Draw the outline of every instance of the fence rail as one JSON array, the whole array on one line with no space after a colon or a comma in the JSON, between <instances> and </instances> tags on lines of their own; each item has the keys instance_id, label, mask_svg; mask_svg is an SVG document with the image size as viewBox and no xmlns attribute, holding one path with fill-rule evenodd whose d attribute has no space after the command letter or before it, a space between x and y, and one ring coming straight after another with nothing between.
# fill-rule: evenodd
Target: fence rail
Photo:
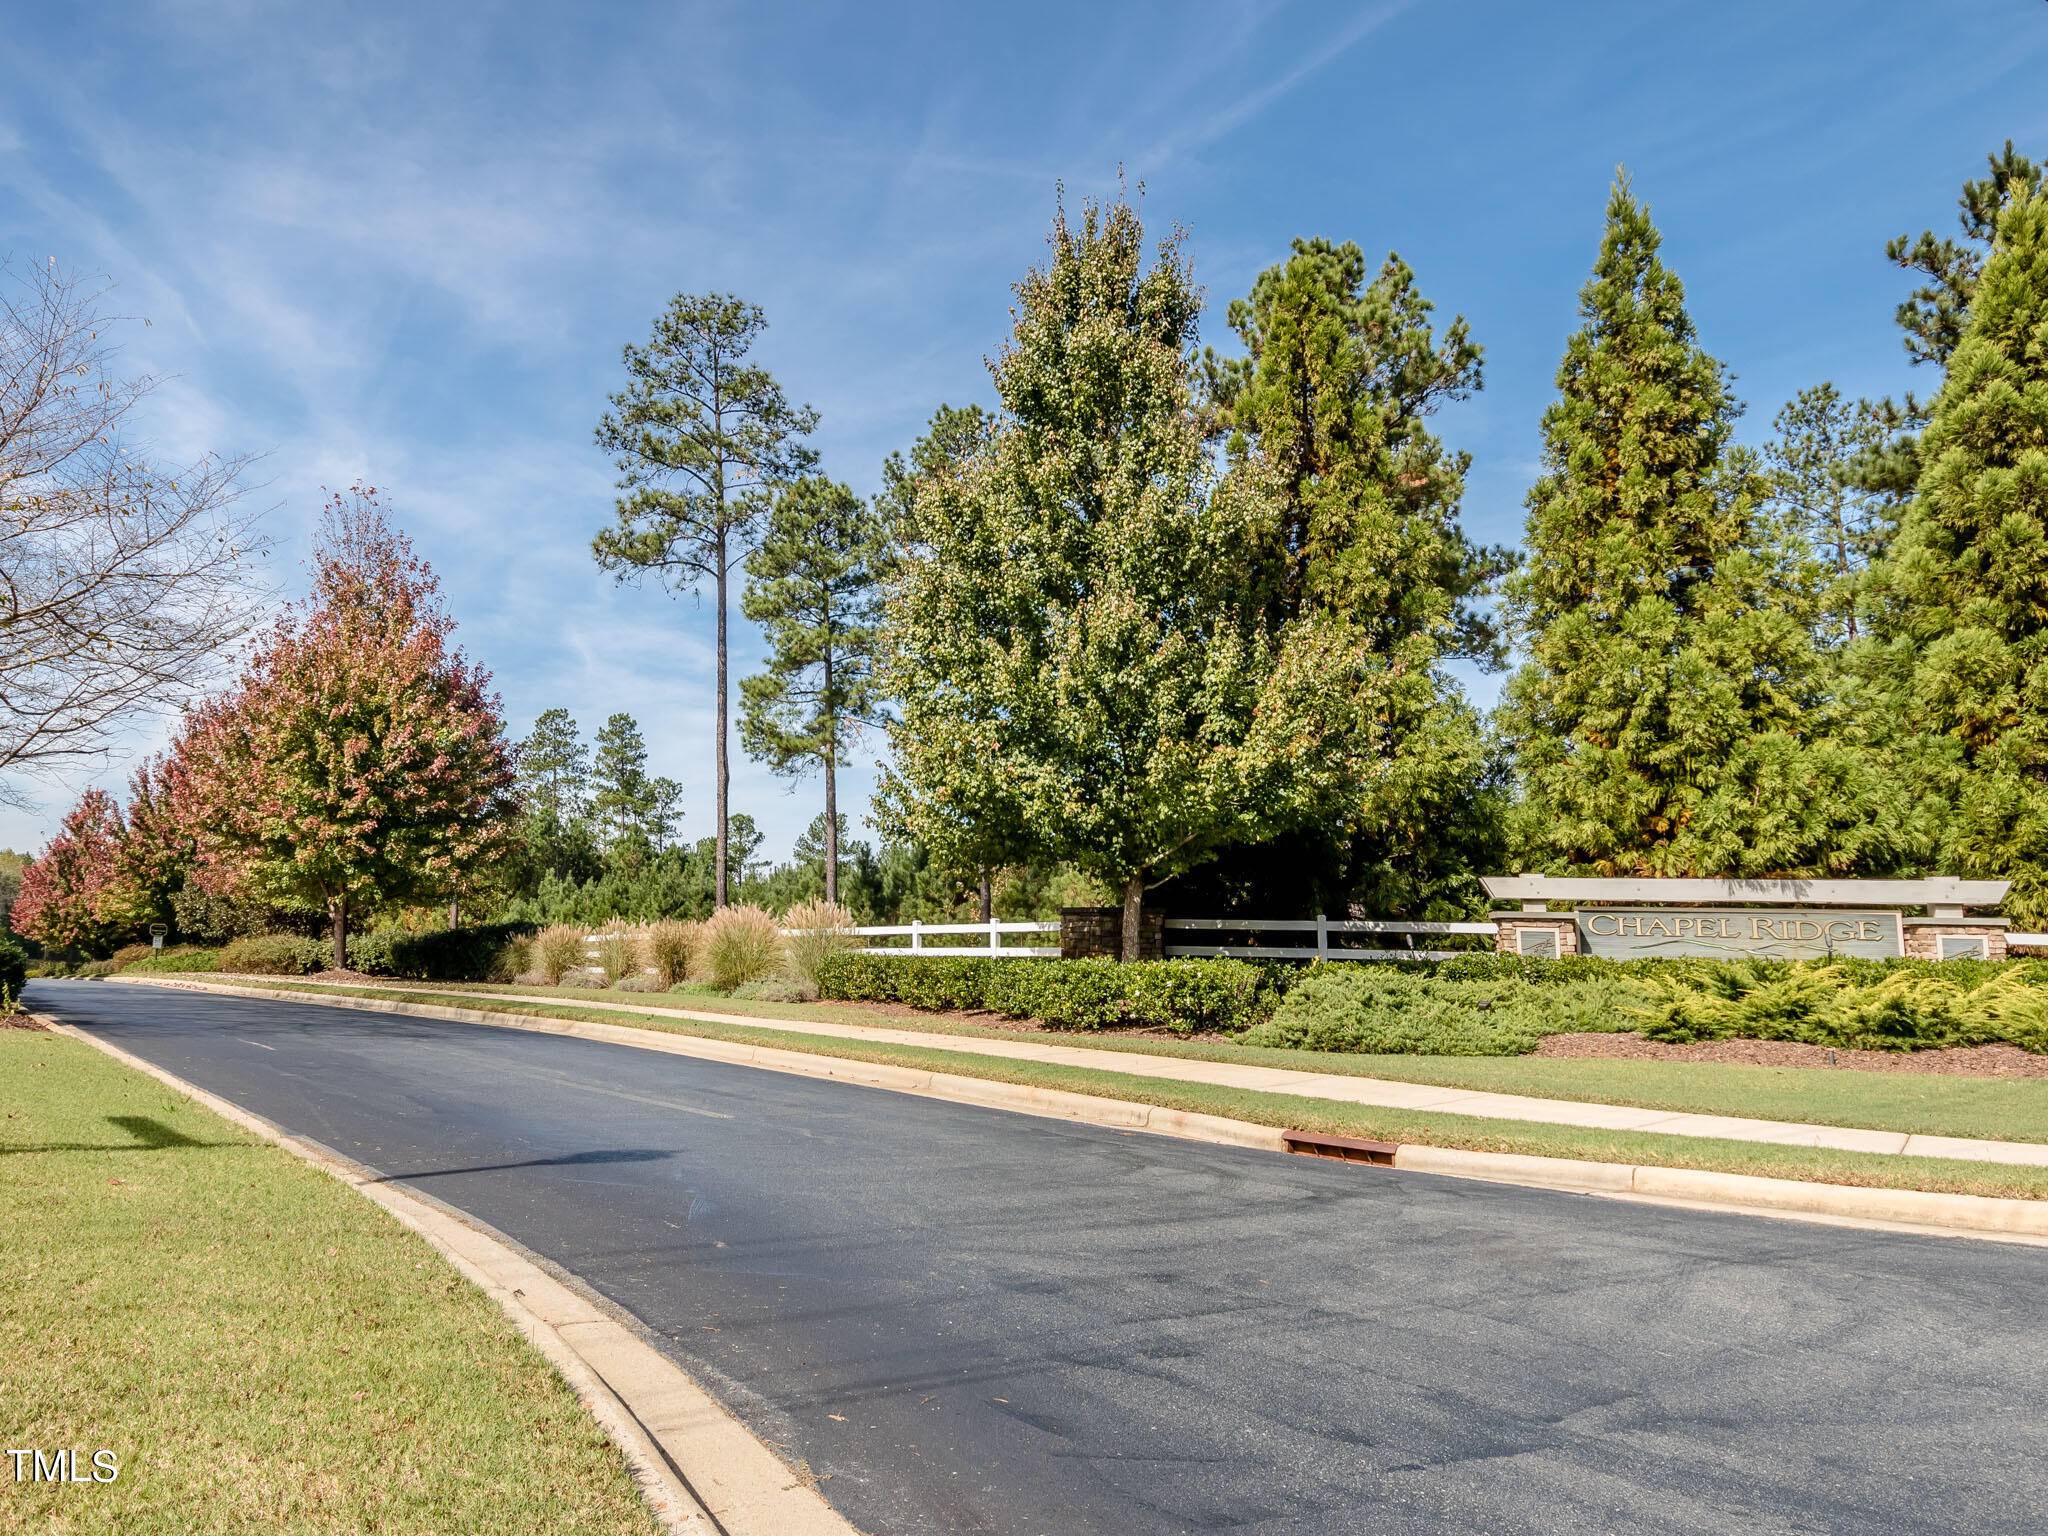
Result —
<instances>
[{"instance_id":1,"label":"fence rail","mask_svg":"<svg viewBox=\"0 0 2048 1536\"><path fill-rule=\"evenodd\" d=\"M985 923L967 923L860 926L851 931L861 938L908 938L908 945L863 945L861 953L883 955L955 956L981 954L1012 958L1057 958L1059 946L1004 944L1005 935L1058 933L1060 925L1055 921L993 921ZM986 942L970 944L944 942L935 945L925 942L934 936L946 939L970 936Z\"/></svg>"},{"instance_id":2,"label":"fence rail","mask_svg":"<svg viewBox=\"0 0 2048 1536\"><path fill-rule=\"evenodd\" d=\"M1333 941L1358 936L1383 936L1493 939L1496 929L1491 922L1433 922L1400 920L1183 918L1166 918L1164 953L1169 957L1220 957L1330 961L1418 961L1450 959L1469 950L1404 946L1359 946ZM1177 934L1198 932L1259 935L1268 934L1314 936L1311 944L1217 944L1173 942Z\"/></svg>"},{"instance_id":3,"label":"fence rail","mask_svg":"<svg viewBox=\"0 0 2048 1536\"><path fill-rule=\"evenodd\" d=\"M1349 961L1424 961L1454 958L1471 950L1401 946L1359 946L1341 941L1357 937L1390 936L1405 938L1492 938L1496 930L1490 922L1432 922L1397 920L1185 918L1166 918L1164 952L1169 958L1226 957L1254 959ZM906 942L864 944L857 949L862 954L931 957L991 956L1026 959L1059 957L1059 945L1004 942L1015 936L1057 934L1061 925L1055 921L997 921L982 923L923 923L859 926L850 931L863 940L901 940ZM1313 935L1310 943L1175 943L1181 934L1253 935ZM586 947L593 950L607 933L588 934Z\"/></svg>"}]
</instances>

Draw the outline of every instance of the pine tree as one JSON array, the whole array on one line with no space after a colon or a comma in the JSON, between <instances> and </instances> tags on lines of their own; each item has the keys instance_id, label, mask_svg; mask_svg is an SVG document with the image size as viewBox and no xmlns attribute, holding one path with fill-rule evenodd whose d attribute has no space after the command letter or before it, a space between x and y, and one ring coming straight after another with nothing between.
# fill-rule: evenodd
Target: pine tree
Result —
<instances>
[{"instance_id":1,"label":"pine tree","mask_svg":"<svg viewBox=\"0 0 2048 1536\"><path fill-rule=\"evenodd\" d=\"M728 901L728 590L733 568L745 556L776 493L816 462L802 440L817 425L816 411L791 405L774 377L749 358L767 323L761 309L730 295L678 295L656 323L649 345L623 349L629 380L597 427L597 443L613 454L620 473L616 526L598 533L592 547L599 565L624 579L651 571L673 591L693 591L706 579L712 583L716 623L716 844L715 905Z\"/></svg>"},{"instance_id":2,"label":"pine tree","mask_svg":"<svg viewBox=\"0 0 2048 1536\"><path fill-rule=\"evenodd\" d=\"M554 827L565 826L581 818L587 810L589 792L590 748L581 738L577 722L568 710L557 707L543 711L517 749L519 795L527 813Z\"/></svg>"},{"instance_id":3,"label":"pine tree","mask_svg":"<svg viewBox=\"0 0 2048 1536\"><path fill-rule=\"evenodd\" d=\"M1722 367L1699 346L1678 279L1659 260L1659 236L1623 176L1612 191L1601 252L1580 300L1584 327L1570 339L1558 376L1560 396L1543 418L1545 472L1528 495L1528 562L1509 585L1510 607L1532 657L1510 685L1501 720L1518 753L1525 846L1542 866L1614 874L1757 876L1843 869L1888 857L1867 757L1839 729L1810 632L1816 598L1757 506L1762 483L1751 458L1728 448L1738 409Z\"/></svg>"},{"instance_id":4,"label":"pine tree","mask_svg":"<svg viewBox=\"0 0 2048 1536\"><path fill-rule=\"evenodd\" d=\"M1924 231L1916 238L1900 235L1887 243L1886 257L1905 270L1919 273L1926 280L1899 305L1895 315L1905 334L1905 346L1913 362L1945 366L1963 337L1976 289L2003 210L2031 198L2043 187L2043 168L2017 151L2009 138L1999 153L1987 156L1986 176L1964 182L1957 207L1961 240Z\"/></svg>"},{"instance_id":5,"label":"pine tree","mask_svg":"<svg viewBox=\"0 0 2048 1536\"><path fill-rule=\"evenodd\" d=\"M1831 382L1805 389L1780 410L1773 423L1776 435L1765 449L1771 503L1785 519L1787 531L1804 542L1820 562L1825 580L1819 603L1817 639L1829 647L1855 642L1858 636L1857 608L1861 574L1889 540L1886 502L1859 482L1855 465L1873 445L1869 407L1850 404Z\"/></svg>"},{"instance_id":6,"label":"pine tree","mask_svg":"<svg viewBox=\"0 0 2048 1536\"><path fill-rule=\"evenodd\" d=\"M647 751L637 720L625 711L611 715L597 733L591 771L591 811L607 854L651 844L650 827L656 803L656 790L646 771Z\"/></svg>"},{"instance_id":7,"label":"pine tree","mask_svg":"<svg viewBox=\"0 0 2048 1536\"><path fill-rule=\"evenodd\" d=\"M1481 803L1489 793L1480 720L1444 667L1452 659L1499 665L1499 638L1477 598L1510 565L1506 551L1475 546L1458 524L1469 454L1449 452L1427 424L1442 404L1466 398L1481 385L1480 351L1461 316L1437 333L1411 268L1391 254L1370 281L1359 246L1297 239L1290 259L1261 273L1248 298L1232 302L1228 317L1246 352L1236 359L1205 357L1215 421L1239 473L1265 475L1279 488L1278 545L1268 562L1276 620L1311 614L1348 628L1375 663L1373 704L1385 731L1379 790L1353 819L1325 821L1274 844L1234 849L1175 889L1196 899L1312 904L1314 911L1363 896L1380 912L1479 897L1471 863L1475 830L1493 826Z\"/></svg>"},{"instance_id":8,"label":"pine tree","mask_svg":"<svg viewBox=\"0 0 2048 1536\"><path fill-rule=\"evenodd\" d=\"M856 731L877 719L873 671L883 545L880 516L848 488L817 476L796 481L777 500L762 541L748 559L749 584L743 598L744 615L763 627L770 647L764 673L743 680L741 738L745 749L780 774L799 776L817 768L823 775L826 901L838 902L837 770Z\"/></svg>"},{"instance_id":9,"label":"pine tree","mask_svg":"<svg viewBox=\"0 0 2048 1536\"><path fill-rule=\"evenodd\" d=\"M1885 655L1896 704L1922 735L1914 764L1926 795L1948 808L1945 865L1956 874L2013 877L2008 914L2029 923L2048 921L2048 191L2005 210L1924 437L1919 492L1909 506L1892 558L1881 575L1896 629Z\"/></svg>"}]
</instances>

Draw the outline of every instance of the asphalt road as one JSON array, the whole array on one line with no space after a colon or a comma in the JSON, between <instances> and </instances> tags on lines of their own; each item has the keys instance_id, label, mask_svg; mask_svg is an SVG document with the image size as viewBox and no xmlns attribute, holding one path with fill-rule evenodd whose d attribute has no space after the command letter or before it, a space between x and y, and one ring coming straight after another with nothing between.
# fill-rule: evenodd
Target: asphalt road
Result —
<instances>
[{"instance_id":1,"label":"asphalt road","mask_svg":"<svg viewBox=\"0 0 2048 1536\"><path fill-rule=\"evenodd\" d=\"M809 1465L829 1499L868 1532L1136 1536L1173 1532L2040 1532L2048 1521L2048 1250L1678 1211L1126 1134L573 1039L122 985L36 981L30 1003L479 1218L575 1274L642 1321L659 1343L787 1456Z\"/></svg>"}]
</instances>

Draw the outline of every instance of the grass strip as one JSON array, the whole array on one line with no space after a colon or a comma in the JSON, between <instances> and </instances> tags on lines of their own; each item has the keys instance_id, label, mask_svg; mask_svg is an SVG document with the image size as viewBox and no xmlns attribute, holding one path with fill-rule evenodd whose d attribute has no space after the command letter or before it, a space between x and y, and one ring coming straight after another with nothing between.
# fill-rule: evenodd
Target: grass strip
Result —
<instances>
[{"instance_id":1,"label":"grass strip","mask_svg":"<svg viewBox=\"0 0 2048 1536\"><path fill-rule=\"evenodd\" d=\"M490 1531L494 1533L653 1533L659 1530L618 1454L555 1371L497 1308L416 1235L336 1181L90 1047L51 1033L0 1029L0 1206L8 1215L0 1256L0 1365L7 1446L114 1451L120 1472L111 1484L0 1481L0 1531L168 1536L207 1532Z\"/></svg>"},{"instance_id":2,"label":"grass strip","mask_svg":"<svg viewBox=\"0 0 2048 1536\"><path fill-rule=\"evenodd\" d=\"M2048 1199L2048 1168L1596 1129L1374 1106L1033 1061L983 1056L935 1047L890 1044L756 1027L555 1005L521 1004L492 997L491 1010L517 1016L630 1026L669 1033L1082 1093L1217 1115L1280 1128L1298 1128L1423 1145L1747 1174L1827 1183L2031 1199ZM388 999L442 1007L453 1005L447 993L386 988L341 988L280 982L260 984L263 990L285 995Z\"/></svg>"},{"instance_id":3,"label":"grass strip","mask_svg":"<svg viewBox=\"0 0 2048 1536\"><path fill-rule=\"evenodd\" d=\"M829 1003L769 1003L692 987L661 994L603 993L605 1002L641 1001L734 1015L908 1029L940 1036L1011 1041L1039 1039L1064 1046L1377 1078L1590 1103L1969 1138L2048 1143L2048 1079L2007 1079L1679 1061L1345 1054L1243 1046L1216 1039L1184 1040L1062 1032L1036 1034L903 1010L880 1010ZM571 1003L592 996L589 988L508 987L434 983L429 990L493 996L510 992L545 993Z\"/></svg>"}]
</instances>

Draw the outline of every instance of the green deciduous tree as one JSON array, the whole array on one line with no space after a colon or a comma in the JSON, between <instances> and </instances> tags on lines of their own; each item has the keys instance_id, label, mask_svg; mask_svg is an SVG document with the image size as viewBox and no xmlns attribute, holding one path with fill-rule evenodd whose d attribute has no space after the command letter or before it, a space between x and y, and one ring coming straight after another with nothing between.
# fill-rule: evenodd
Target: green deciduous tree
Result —
<instances>
[{"instance_id":1,"label":"green deciduous tree","mask_svg":"<svg viewBox=\"0 0 2048 1536\"><path fill-rule=\"evenodd\" d=\"M656 322L650 343L623 349L628 381L596 429L597 442L613 455L620 474L615 526L597 534L592 547L599 565L624 578L653 573L672 591L695 591L707 579L712 585L716 622L716 904L724 907L728 898L728 590L733 569L746 553L778 489L813 466L814 456L801 440L816 426L816 412L790 404L779 383L750 357L766 325L762 310L731 295L678 295Z\"/></svg>"},{"instance_id":2,"label":"green deciduous tree","mask_svg":"<svg viewBox=\"0 0 2048 1536\"><path fill-rule=\"evenodd\" d=\"M987 438L958 469L918 487L914 532L893 582L886 643L887 691L898 704L892 824L936 849L964 823L1013 829L1037 857L1072 860L1122 893L1125 955L1136 955L1145 888L1236 841L1264 836L1339 802L1376 769L1358 753L1361 656L1336 626L1273 621L1270 573L1257 567L1277 545L1278 499L1261 475L1218 476L1207 454L1193 387L1198 295L1176 239L1163 242L1149 267L1139 214L1124 201L1054 220L1049 261L1018 285L1013 337L991 366L1002 410Z\"/></svg>"},{"instance_id":3,"label":"green deciduous tree","mask_svg":"<svg viewBox=\"0 0 2048 1536\"><path fill-rule=\"evenodd\" d=\"M1531 656L1509 687L1501 722L1518 755L1524 837L1531 857L1545 867L1617 874L1738 876L1844 870L1891 857L1884 817L1873 808L1874 767L1845 732L1810 632L1817 603L1808 563L1783 546L1777 521L1758 515L1761 478L1752 459L1728 447L1738 409L1722 367L1699 346L1678 279L1659 260L1659 236L1623 177L1613 189L1600 254L1580 300L1584 326L1570 340L1558 375L1559 397L1543 417L1545 471L1528 496L1528 561L1509 586L1511 609Z\"/></svg>"},{"instance_id":4,"label":"green deciduous tree","mask_svg":"<svg viewBox=\"0 0 2048 1536\"><path fill-rule=\"evenodd\" d=\"M1921 445L1922 473L1889 562L1872 576L1888 602L1893 632L1881 665L1894 686L1888 700L1921 734L1915 765L1925 795L1945 809L1944 863L1956 873L2014 877L2008 912L2029 923L2048 922L2048 193L2038 192L1999 217L1995 247L1979 278Z\"/></svg>"},{"instance_id":5,"label":"green deciduous tree","mask_svg":"<svg viewBox=\"0 0 2048 1536\"><path fill-rule=\"evenodd\" d=\"M880 605L878 574L884 555L881 515L844 486L816 476L794 482L776 501L761 543L748 558L749 583L742 602L746 616L763 627L769 646L765 672L743 680L741 738L746 750L780 773L799 776L817 768L823 773L825 900L838 902L837 769L856 731L877 719L874 678L875 637Z\"/></svg>"}]
</instances>

